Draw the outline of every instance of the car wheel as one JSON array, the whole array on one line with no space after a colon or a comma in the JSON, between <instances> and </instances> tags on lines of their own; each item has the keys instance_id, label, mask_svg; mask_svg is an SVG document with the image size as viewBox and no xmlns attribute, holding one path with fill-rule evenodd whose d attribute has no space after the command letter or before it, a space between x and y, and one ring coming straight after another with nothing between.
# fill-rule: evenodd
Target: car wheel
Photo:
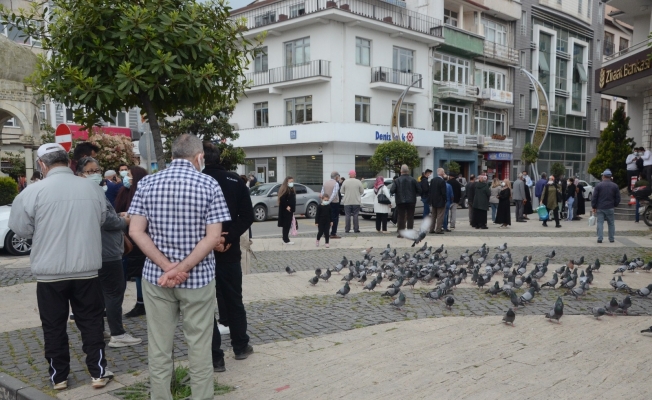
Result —
<instances>
[{"instance_id":1,"label":"car wheel","mask_svg":"<svg viewBox=\"0 0 652 400\"><path fill-rule=\"evenodd\" d=\"M370 215L362 215L362 218L366 220L369 220L373 217Z\"/></svg>"},{"instance_id":2,"label":"car wheel","mask_svg":"<svg viewBox=\"0 0 652 400\"><path fill-rule=\"evenodd\" d=\"M315 203L311 203L307 205L306 210L305 216L308 218L315 218L317 210L317 206Z\"/></svg>"},{"instance_id":3,"label":"car wheel","mask_svg":"<svg viewBox=\"0 0 652 400\"><path fill-rule=\"evenodd\" d=\"M9 253L16 256L20 256L29 255L31 251L32 244L32 240L17 237L13 231L9 231L5 239L5 247Z\"/></svg>"},{"instance_id":4,"label":"car wheel","mask_svg":"<svg viewBox=\"0 0 652 400\"><path fill-rule=\"evenodd\" d=\"M255 206L253 211L254 213L254 220L257 222L262 222L266 220L267 218L267 210L265 206L260 204Z\"/></svg>"},{"instance_id":5,"label":"car wheel","mask_svg":"<svg viewBox=\"0 0 652 400\"><path fill-rule=\"evenodd\" d=\"M591 201L592 199L592 193L589 193L588 197L587 198L588 201Z\"/></svg>"}]
</instances>

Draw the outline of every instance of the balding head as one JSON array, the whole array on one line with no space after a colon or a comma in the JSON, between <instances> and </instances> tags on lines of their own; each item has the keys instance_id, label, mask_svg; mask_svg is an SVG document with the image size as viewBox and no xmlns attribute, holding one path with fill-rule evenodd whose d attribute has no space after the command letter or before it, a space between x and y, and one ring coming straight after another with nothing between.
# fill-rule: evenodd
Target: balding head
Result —
<instances>
[{"instance_id":1,"label":"balding head","mask_svg":"<svg viewBox=\"0 0 652 400\"><path fill-rule=\"evenodd\" d=\"M331 179L336 179L340 176L338 172L336 171L332 171L330 175Z\"/></svg>"},{"instance_id":2,"label":"balding head","mask_svg":"<svg viewBox=\"0 0 652 400\"><path fill-rule=\"evenodd\" d=\"M410 171L408 166L405 164L404 163L401 167L400 171L402 175L405 174L409 174Z\"/></svg>"},{"instance_id":3,"label":"balding head","mask_svg":"<svg viewBox=\"0 0 652 400\"><path fill-rule=\"evenodd\" d=\"M445 176L445 172L443 168L438 168L437 171L437 175L441 177Z\"/></svg>"}]
</instances>

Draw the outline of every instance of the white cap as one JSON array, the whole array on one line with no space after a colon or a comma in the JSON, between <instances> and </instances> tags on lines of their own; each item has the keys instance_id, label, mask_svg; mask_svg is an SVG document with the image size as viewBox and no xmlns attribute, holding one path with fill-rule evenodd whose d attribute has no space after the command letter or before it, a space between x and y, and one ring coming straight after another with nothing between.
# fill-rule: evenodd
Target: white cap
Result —
<instances>
[{"instance_id":1,"label":"white cap","mask_svg":"<svg viewBox=\"0 0 652 400\"><path fill-rule=\"evenodd\" d=\"M116 175L116 171L114 170L108 170L104 173L104 177L107 178L111 176L112 176Z\"/></svg>"},{"instance_id":2,"label":"white cap","mask_svg":"<svg viewBox=\"0 0 652 400\"><path fill-rule=\"evenodd\" d=\"M55 152L58 151L62 151L67 153L63 146L57 143L47 143L49 144L44 144L39 147L37 151L37 157L41 157L49 153Z\"/></svg>"}]
</instances>

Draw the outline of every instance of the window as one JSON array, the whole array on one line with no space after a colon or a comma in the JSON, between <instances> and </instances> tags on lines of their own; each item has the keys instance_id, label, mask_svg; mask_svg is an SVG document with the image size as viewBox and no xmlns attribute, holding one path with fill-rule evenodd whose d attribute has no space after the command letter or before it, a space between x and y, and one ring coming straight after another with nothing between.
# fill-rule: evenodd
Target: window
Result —
<instances>
[{"instance_id":1,"label":"window","mask_svg":"<svg viewBox=\"0 0 652 400\"><path fill-rule=\"evenodd\" d=\"M551 82L550 75L550 66L549 62L551 59L551 54L552 36L541 32L539 39L539 57L538 76L539 80L543 87L546 93L550 93L550 86Z\"/></svg>"},{"instance_id":2,"label":"window","mask_svg":"<svg viewBox=\"0 0 652 400\"><path fill-rule=\"evenodd\" d=\"M526 35L527 33L527 28L528 22L527 17L527 13L526 11L522 11L521 24L521 33L522 35Z\"/></svg>"},{"instance_id":3,"label":"window","mask_svg":"<svg viewBox=\"0 0 652 400\"><path fill-rule=\"evenodd\" d=\"M525 96L524 94L520 94L519 103L519 115L520 119L524 119L525 117Z\"/></svg>"},{"instance_id":4,"label":"window","mask_svg":"<svg viewBox=\"0 0 652 400\"><path fill-rule=\"evenodd\" d=\"M606 56L610 56L614 54L615 53L615 49L614 34L609 32L604 32L604 55Z\"/></svg>"},{"instance_id":5,"label":"window","mask_svg":"<svg viewBox=\"0 0 652 400\"><path fill-rule=\"evenodd\" d=\"M488 89L494 89L503 91L507 90L505 88L506 81L505 80L505 74L497 72L491 71L482 71L478 70L481 74L482 82L476 82L481 88Z\"/></svg>"},{"instance_id":6,"label":"window","mask_svg":"<svg viewBox=\"0 0 652 400\"><path fill-rule=\"evenodd\" d=\"M566 91L568 90L567 85L567 69L568 61L558 58L557 57L556 66L556 73L555 88L561 90Z\"/></svg>"},{"instance_id":7,"label":"window","mask_svg":"<svg viewBox=\"0 0 652 400\"><path fill-rule=\"evenodd\" d=\"M514 139L515 147L523 147L525 144L526 135L525 132L521 131L517 131Z\"/></svg>"},{"instance_id":8,"label":"window","mask_svg":"<svg viewBox=\"0 0 652 400\"><path fill-rule=\"evenodd\" d=\"M434 104L433 111L434 118L433 123L433 127L435 131L440 131L461 134L467 134L467 128L469 112L469 108L458 107L439 104Z\"/></svg>"},{"instance_id":9,"label":"window","mask_svg":"<svg viewBox=\"0 0 652 400\"><path fill-rule=\"evenodd\" d=\"M110 114L110 120L106 121L105 122L107 126L111 126L128 127L127 120L127 112L118 112L117 115L112 114L111 116Z\"/></svg>"},{"instance_id":10,"label":"window","mask_svg":"<svg viewBox=\"0 0 652 400\"><path fill-rule=\"evenodd\" d=\"M366 97L359 96L355 96L355 121L359 122L370 123L370 98Z\"/></svg>"},{"instance_id":11,"label":"window","mask_svg":"<svg viewBox=\"0 0 652 400\"><path fill-rule=\"evenodd\" d=\"M298 4L291 6L290 7L289 11L290 13L290 18L292 18L306 14L305 13L305 3L300 3L302 4Z\"/></svg>"},{"instance_id":12,"label":"window","mask_svg":"<svg viewBox=\"0 0 652 400\"><path fill-rule=\"evenodd\" d=\"M464 59L459 58L437 53L435 53L433 57L435 61L433 66L434 78L435 81L446 82L454 82L463 84L467 84L469 74L470 62Z\"/></svg>"},{"instance_id":13,"label":"window","mask_svg":"<svg viewBox=\"0 0 652 400\"><path fill-rule=\"evenodd\" d=\"M525 69L527 68L527 64L526 51L522 50L520 53L520 66Z\"/></svg>"},{"instance_id":14,"label":"window","mask_svg":"<svg viewBox=\"0 0 652 400\"><path fill-rule=\"evenodd\" d=\"M503 45L505 45L507 41L507 28L506 26L489 20L483 19L482 24L484 25L485 33L485 40L491 42Z\"/></svg>"},{"instance_id":15,"label":"window","mask_svg":"<svg viewBox=\"0 0 652 400\"><path fill-rule=\"evenodd\" d=\"M268 102L262 102L260 103L254 103L254 123L255 127L268 127L269 123Z\"/></svg>"},{"instance_id":16,"label":"window","mask_svg":"<svg viewBox=\"0 0 652 400\"><path fill-rule=\"evenodd\" d=\"M285 43L286 61L286 66L291 66L298 65L310 62L310 38L308 37Z\"/></svg>"},{"instance_id":17,"label":"window","mask_svg":"<svg viewBox=\"0 0 652 400\"><path fill-rule=\"evenodd\" d=\"M415 104L402 102L401 107L399 118L399 127L410 127L410 128L414 127L414 122ZM392 104L392 109L396 104L395 100Z\"/></svg>"},{"instance_id":18,"label":"window","mask_svg":"<svg viewBox=\"0 0 652 400\"><path fill-rule=\"evenodd\" d=\"M444 22L445 24L457 27L458 25L458 13L447 9L444 9Z\"/></svg>"},{"instance_id":19,"label":"window","mask_svg":"<svg viewBox=\"0 0 652 400\"><path fill-rule=\"evenodd\" d=\"M401 72L410 73L413 71L413 66L414 52L415 51L398 47L393 47L393 69L397 70Z\"/></svg>"},{"instance_id":20,"label":"window","mask_svg":"<svg viewBox=\"0 0 652 400\"><path fill-rule=\"evenodd\" d=\"M256 52L254 60L254 72L268 72L268 57L267 46L263 46L260 50Z\"/></svg>"},{"instance_id":21,"label":"window","mask_svg":"<svg viewBox=\"0 0 652 400\"><path fill-rule=\"evenodd\" d=\"M575 43L573 51L573 61L572 85L571 102L573 111L581 111L583 99L582 98L583 85L588 82L587 72L583 63L584 47Z\"/></svg>"},{"instance_id":22,"label":"window","mask_svg":"<svg viewBox=\"0 0 652 400\"><path fill-rule=\"evenodd\" d=\"M600 58L601 56L601 44L599 38L597 41L596 53L597 51L597 57Z\"/></svg>"},{"instance_id":23,"label":"window","mask_svg":"<svg viewBox=\"0 0 652 400\"><path fill-rule=\"evenodd\" d=\"M276 13L275 11L271 11L259 16L255 16L255 26L257 27L262 26L276 22Z\"/></svg>"},{"instance_id":24,"label":"window","mask_svg":"<svg viewBox=\"0 0 652 400\"><path fill-rule=\"evenodd\" d=\"M36 47L41 47L41 42L35 37L28 37L27 34L23 33L23 28L24 24L15 25L11 24L4 25L0 22L0 33L16 43L24 44ZM37 21L32 23L38 26L41 24Z\"/></svg>"},{"instance_id":25,"label":"window","mask_svg":"<svg viewBox=\"0 0 652 400\"><path fill-rule=\"evenodd\" d=\"M39 112L40 122L41 124L45 124L48 123L47 118L47 105L45 104L41 104L40 107Z\"/></svg>"},{"instance_id":26,"label":"window","mask_svg":"<svg viewBox=\"0 0 652 400\"><path fill-rule=\"evenodd\" d=\"M622 52L627 49L628 49L629 45L629 40L621 37L619 40L619 51Z\"/></svg>"},{"instance_id":27,"label":"window","mask_svg":"<svg viewBox=\"0 0 652 400\"><path fill-rule=\"evenodd\" d=\"M578 0L578 14L582 14L582 0Z\"/></svg>"},{"instance_id":28,"label":"window","mask_svg":"<svg viewBox=\"0 0 652 400\"><path fill-rule=\"evenodd\" d=\"M12 117L4 123L4 126L7 127L19 127L18 119Z\"/></svg>"},{"instance_id":29,"label":"window","mask_svg":"<svg viewBox=\"0 0 652 400\"><path fill-rule=\"evenodd\" d=\"M598 2L598 20L600 24L602 23L603 15L602 2Z\"/></svg>"},{"instance_id":30,"label":"window","mask_svg":"<svg viewBox=\"0 0 652 400\"><path fill-rule=\"evenodd\" d=\"M360 38L356 38L356 64L361 65L369 66L370 64L371 41L364 39Z\"/></svg>"},{"instance_id":31,"label":"window","mask_svg":"<svg viewBox=\"0 0 652 400\"><path fill-rule=\"evenodd\" d=\"M627 105L623 102L617 101L616 106L618 108L623 108L623 110L625 109L625 105Z\"/></svg>"},{"instance_id":32,"label":"window","mask_svg":"<svg viewBox=\"0 0 652 400\"><path fill-rule=\"evenodd\" d=\"M599 124L598 119L599 121L599 117L598 110L596 109L594 109L594 127L597 128L598 128Z\"/></svg>"},{"instance_id":33,"label":"window","mask_svg":"<svg viewBox=\"0 0 652 400\"><path fill-rule=\"evenodd\" d=\"M286 124L289 125L297 124L312 121L312 96L304 96L306 97L301 97L289 99L286 99Z\"/></svg>"},{"instance_id":34,"label":"window","mask_svg":"<svg viewBox=\"0 0 652 400\"><path fill-rule=\"evenodd\" d=\"M504 134L504 114L495 112L480 110L475 110L475 121L476 135L487 136L491 136L495 134L502 135Z\"/></svg>"},{"instance_id":35,"label":"window","mask_svg":"<svg viewBox=\"0 0 652 400\"><path fill-rule=\"evenodd\" d=\"M603 122L608 122L611 118L612 115L611 110L611 100L607 99L601 99L601 116L600 120Z\"/></svg>"}]
</instances>

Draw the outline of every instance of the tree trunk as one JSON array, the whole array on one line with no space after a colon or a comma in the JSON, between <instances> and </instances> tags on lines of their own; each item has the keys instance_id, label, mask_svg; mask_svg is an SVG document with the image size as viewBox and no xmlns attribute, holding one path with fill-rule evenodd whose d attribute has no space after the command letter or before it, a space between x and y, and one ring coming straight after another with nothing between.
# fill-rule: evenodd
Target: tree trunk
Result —
<instances>
[{"instance_id":1,"label":"tree trunk","mask_svg":"<svg viewBox=\"0 0 652 400\"><path fill-rule=\"evenodd\" d=\"M157 162L158 171L164 170L166 166L164 151L161 138L160 128L154 108L151 102L145 93L141 93L141 100L146 113L149 125L151 130L155 153Z\"/></svg>"}]
</instances>

